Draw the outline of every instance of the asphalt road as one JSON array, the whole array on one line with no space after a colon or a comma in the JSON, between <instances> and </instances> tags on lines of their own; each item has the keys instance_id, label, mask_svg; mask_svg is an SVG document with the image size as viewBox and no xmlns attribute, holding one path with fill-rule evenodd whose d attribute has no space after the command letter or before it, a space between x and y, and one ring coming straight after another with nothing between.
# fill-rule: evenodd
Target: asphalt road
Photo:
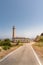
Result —
<instances>
[{"instance_id":1,"label":"asphalt road","mask_svg":"<svg viewBox=\"0 0 43 65\"><path fill-rule=\"evenodd\" d=\"M6 58L1 62L0 61L0 65L39 65L37 60L34 54L30 45L31 44L27 44L25 45L14 52Z\"/></svg>"}]
</instances>

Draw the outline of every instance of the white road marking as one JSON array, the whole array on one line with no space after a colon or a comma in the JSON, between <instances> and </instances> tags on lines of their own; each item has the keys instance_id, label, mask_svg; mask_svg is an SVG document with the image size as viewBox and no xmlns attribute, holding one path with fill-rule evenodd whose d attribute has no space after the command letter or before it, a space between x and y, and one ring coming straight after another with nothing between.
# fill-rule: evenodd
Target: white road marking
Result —
<instances>
[{"instance_id":1,"label":"white road marking","mask_svg":"<svg viewBox=\"0 0 43 65\"><path fill-rule=\"evenodd\" d=\"M32 46L31 47L31 48L39 64L40 65L42 65L37 55Z\"/></svg>"},{"instance_id":2,"label":"white road marking","mask_svg":"<svg viewBox=\"0 0 43 65\"><path fill-rule=\"evenodd\" d=\"M9 56L15 52L16 52L23 46L20 47L14 51L10 53L2 59L0 61L1 62L7 58ZM32 47L31 45L31 48L39 64L40 65L42 65L36 53ZM29 43L29 45L30 45L30 44Z\"/></svg>"},{"instance_id":3,"label":"white road marking","mask_svg":"<svg viewBox=\"0 0 43 65\"><path fill-rule=\"evenodd\" d=\"M1 62L7 58L9 56L16 52L21 48L22 48L22 46L18 48L7 55L0 60L0 62Z\"/></svg>"}]
</instances>

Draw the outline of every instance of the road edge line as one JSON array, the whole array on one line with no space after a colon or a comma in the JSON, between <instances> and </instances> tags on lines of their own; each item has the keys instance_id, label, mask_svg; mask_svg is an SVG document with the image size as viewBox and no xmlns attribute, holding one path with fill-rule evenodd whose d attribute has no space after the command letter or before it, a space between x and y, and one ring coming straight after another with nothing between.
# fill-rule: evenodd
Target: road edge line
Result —
<instances>
[{"instance_id":1,"label":"road edge line","mask_svg":"<svg viewBox=\"0 0 43 65\"><path fill-rule=\"evenodd\" d=\"M31 47L33 52L39 64L40 65L42 65L40 61L38 56L32 46Z\"/></svg>"},{"instance_id":2,"label":"road edge line","mask_svg":"<svg viewBox=\"0 0 43 65\"><path fill-rule=\"evenodd\" d=\"M20 47L11 52L4 57L0 60L0 63L4 60L9 56L14 53L22 47L21 45Z\"/></svg>"}]
</instances>

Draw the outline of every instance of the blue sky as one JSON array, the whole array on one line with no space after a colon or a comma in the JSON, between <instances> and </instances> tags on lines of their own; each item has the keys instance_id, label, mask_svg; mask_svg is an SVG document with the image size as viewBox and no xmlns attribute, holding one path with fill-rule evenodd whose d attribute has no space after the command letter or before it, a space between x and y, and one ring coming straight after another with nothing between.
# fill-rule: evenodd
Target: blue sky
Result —
<instances>
[{"instance_id":1,"label":"blue sky","mask_svg":"<svg viewBox=\"0 0 43 65\"><path fill-rule=\"evenodd\" d=\"M0 0L0 38L12 37L12 26L16 26L16 36L30 37L34 37L39 34L43 32L43 0Z\"/></svg>"}]
</instances>

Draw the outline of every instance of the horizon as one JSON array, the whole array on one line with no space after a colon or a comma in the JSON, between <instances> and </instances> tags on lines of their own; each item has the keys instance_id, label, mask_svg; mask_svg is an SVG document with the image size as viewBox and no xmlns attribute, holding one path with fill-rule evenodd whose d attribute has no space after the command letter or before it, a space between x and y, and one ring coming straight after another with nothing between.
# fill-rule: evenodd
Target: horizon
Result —
<instances>
[{"instance_id":1,"label":"horizon","mask_svg":"<svg viewBox=\"0 0 43 65\"><path fill-rule=\"evenodd\" d=\"M39 36L42 32L43 34L43 0L21 0L23 1L19 0L3 0L5 1L1 0L0 3L0 38L12 38L12 30L13 24L16 28L16 36L18 37L22 37L35 38L38 34Z\"/></svg>"}]
</instances>

